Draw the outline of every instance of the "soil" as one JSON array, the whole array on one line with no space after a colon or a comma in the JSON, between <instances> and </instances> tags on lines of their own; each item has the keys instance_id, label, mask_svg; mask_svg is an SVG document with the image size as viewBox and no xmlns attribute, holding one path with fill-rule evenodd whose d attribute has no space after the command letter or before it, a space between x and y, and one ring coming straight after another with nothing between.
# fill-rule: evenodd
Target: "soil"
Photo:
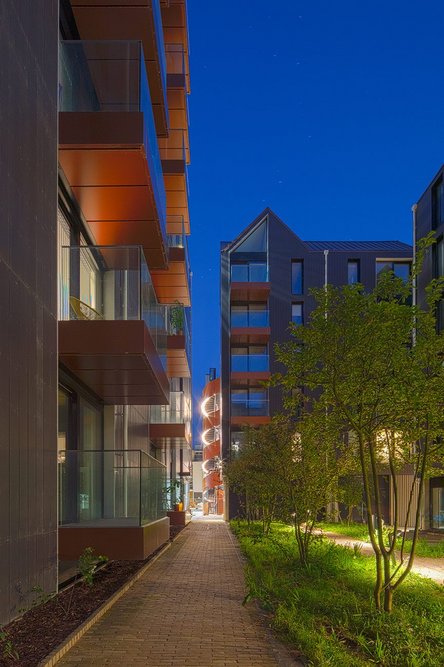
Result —
<instances>
[{"instance_id":1,"label":"soil","mask_svg":"<svg viewBox=\"0 0 444 667\"><path fill-rule=\"evenodd\" d=\"M95 573L93 586L89 586L81 581L45 601L43 595L36 594L36 605L27 611L20 617L0 630L5 633L12 649L18 654L18 658L7 657L5 653L6 641L0 641L0 667L35 667L69 635L141 568L156 555L157 551L142 561L111 561ZM171 526L170 539L174 539L181 530L181 526Z\"/></svg>"}]
</instances>

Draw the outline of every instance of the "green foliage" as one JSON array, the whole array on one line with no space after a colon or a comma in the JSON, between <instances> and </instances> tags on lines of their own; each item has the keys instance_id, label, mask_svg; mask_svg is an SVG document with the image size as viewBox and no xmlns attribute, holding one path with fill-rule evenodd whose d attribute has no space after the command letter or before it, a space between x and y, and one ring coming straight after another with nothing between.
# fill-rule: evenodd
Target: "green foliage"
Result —
<instances>
[{"instance_id":1,"label":"green foliage","mask_svg":"<svg viewBox=\"0 0 444 667\"><path fill-rule=\"evenodd\" d=\"M318 527L324 531L354 538L365 542L369 542L368 528L366 524L358 523L353 523L348 525L335 523L321 522ZM415 552L418 557L444 558L444 535L442 540L438 542L434 542L430 543L425 537L418 538ZM412 539L410 535L404 542L404 552L410 553L412 546ZM402 538L397 536L396 543L396 549L400 550L402 543ZM391 533L391 528L388 526L388 533Z\"/></svg>"},{"instance_id":2,"label":"green foliage","mask_svg":"<svg viewBox=\"0 0 444 667\"><path fill-rule=\"evenodd\" d=\"M108 562L108 557L102 555L96 556L92 547L87 547L81 555L78 562L80 575L88 586L92 587L94 583L94 576L99 565Z\"/></svg>"},{"instance_id":3,"label":"green foliage","mask_svg":"<svg viewBox=\"0 0 444 667\"><path fill-rule=\"evenodd\" d=\"M18 661L20 656L13 643L8 633L0 628L0 650L3 658L15 661Z\"/></svg>"},{"instance_id":4,"label":"green foliage","mask_svg":"<svg viewBox=\"0 0 444 667\"><path fill-rule=\"evenodd\" d=\"M179 332L183 331L184 327L184 307L178 301L177 304L170 307L169 315L170 317L170 325L172 330L174 334L178 334Z\"/></svg>"},{"instance_id":5,"label":"green foliage","mask_svg":"<svg viewBox=\"0 0 444 667\"><path fill-rule=\"evenodd\" d=\"M313 290L317 305L307 326L293 327L293 340L276 347L276 358L286 367L286 372L273 380L287 392L287 404L291 405L293 394L303 385L305 396L305 408L318 417L315 429L320 432L320 416L324 414L330 439L343 443L340 453L347 467L345 474L359 474L362 480L368 533L375 554L376 576L374 595L376 605L390 612L394 592L402 583L412 567L420 523L420 512L426 477L443 462L444 424L442 404L444 393L444 335L437 335L435 315L436 303L443 295L444 279L432 281L427 290L429 309L424 311L410 303L411 283L405 284L392 273L383 274L373 292L366 292L361 285ZM383 525L384 512L379 478L382 472L389 475L394 498L394 523L391 540L387 540ZM398 475L408 465L412 471L409 507L404 525L399 525ZM394 535L414 524L412 547L408 556L404 543L400 546L405 568L392 570L393 553L396 547ZM428 251L432 239L425 239L419 255ZM414 266L413 274L417 276L418 266Z\"/></svg>"},{"instance_id":6,"label":"green foliage","mask_svg":"<svg viewBox=\"0 0 444 667\"><path fill-rule=\"evenodd\" d=\"M318 539L313 542L309 567L302 566L292 535L291 527L272 523L270 530L270 539L254 540L255 531L244 522L232 522L232 529L239 539L243 551L247 558L246 578L250 599L255 598L273 614L273 626L307 655L312 666L368 667L377 664L383 667L441 667L444 663L444 596L441 586L413 574L398 592L398 605L389 616L376 611L372 591L374 567L371 559L349 549Z\"/></svg>"}]
</instances>

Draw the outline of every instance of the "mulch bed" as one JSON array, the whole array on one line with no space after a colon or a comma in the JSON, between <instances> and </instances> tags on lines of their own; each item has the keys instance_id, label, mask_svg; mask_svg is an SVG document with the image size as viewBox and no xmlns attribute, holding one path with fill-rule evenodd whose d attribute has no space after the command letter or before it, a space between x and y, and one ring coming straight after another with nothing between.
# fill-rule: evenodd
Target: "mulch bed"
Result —
<instances>
[{"instance_id":1,"label":"mulch bed","mask_svg":"<svg viewBox=\"0 0 444 667\"><path fill-rule=\"evenodd\" d=\"M19 618L0 630L6 633L14 651L19 655L18 659L3 657L5 643L0 643L0 667L34 667L80 625L99 607L105 602L142 567L155 556L160 549L142 561L112 561L95 573L93 586L89 587L81 581L45 602L40 598L41 603L31 608ZM170 530L170 539L174 538L183 527L172 526Z\"/></svg>"}]
</instances>

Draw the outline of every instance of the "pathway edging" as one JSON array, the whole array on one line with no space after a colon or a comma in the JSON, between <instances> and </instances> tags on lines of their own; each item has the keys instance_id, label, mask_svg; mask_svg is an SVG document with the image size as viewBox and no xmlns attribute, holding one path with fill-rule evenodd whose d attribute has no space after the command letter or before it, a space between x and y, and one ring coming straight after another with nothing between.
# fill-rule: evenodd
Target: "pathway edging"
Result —
<instances>
[{"instance_id":1,"label":"pathway edging","mask_svg":"<svg viewBox=\"0 0 444 667\"><path fill-rule=\"evenodd\" d=\"M141 578L145 573L171 546L173 540L171 540L147 563L139 570L120 588L79 626L57 647L42 660L39 662L37 667L53 667L81 638L134 584L137 580ZM176 539L184 532L182 531L172 539Z\"/></svg>"}]
</instances>

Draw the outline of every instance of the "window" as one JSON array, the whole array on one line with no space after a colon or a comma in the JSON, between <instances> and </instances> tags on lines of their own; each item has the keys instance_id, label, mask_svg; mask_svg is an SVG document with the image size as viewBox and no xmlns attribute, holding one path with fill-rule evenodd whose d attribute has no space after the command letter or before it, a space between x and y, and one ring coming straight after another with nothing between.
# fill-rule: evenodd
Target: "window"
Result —
<instances>
[{"instance_id":1,"label":"window","mask_svg":"<svg viewBox=\"0 0 444 667\"><path fill-rule=\"evenodd\" d=\"M444 223L444 182L442 176L436 184L432 188L432 224L434 230Z\"/></svg>"},{"instance_id":2,"label":"window","mask_svg":"<svg viewBox=\"0 0 444 667\"><path fill-rule=\"evenodd\" d=\"M441 238L434 247L435 257L434 267L435 273L435 278L444 276L444 238Z\"/></svg>"},{"instance_id":3,"label":"window","mask_svg":"<svg viewBox=\"0 0 444 667\"><path fill-rule=\"evenodd\" d=\"M441 238L434 247L434 278L444 277L444 238ZM437 305L437 327L439 332L444 331L444 298L439 301Z\"/></svg>"},{"instance_id":4,"label":"window","mask_svg":"<svg viewBox=\"0 0 444 667\"><path fill-rule=\"evenodd\" d=\"M262 302L263 303L233 304L231 307L231 328L242 327L268 327L268 315L267 304Z\"/></svg>"},{"instance_id":5,"label":"window","mask_svg":"<svg viewBox=\"0 0 444 667\"><path fill-rule=\"evenodd\" d=\"M400 278L406 283L408 279L410 274L410 262L383 260L378 260L376 263L376 269L377 277L383 273L390 271L392 271L396 277Z\"/></svg>"},{"instance_id":6,"label":"window","mask_svg":"<svg viewBox=\"0 0 444 667\"><path fill-rule=\"evenodd\" d=\"M348 285L352 285L360 282L360 270L359 260L348 260Z\"/></svg>"},{"instance_id":7,"label":"window","mask_svg":"<svg viewBox=\"0 0 444 667\"><path fill-rule=\"evenodd\" d=\"M268 396L266 388L254 388L232 389L231 394L231 412L232 416L259 416L268 415Z\"/></svg>"},{"instance_id":8,"label":"window","mask_svg":"<svg viewBox=\"0 0 444 667\"><path fill-rule=\"evenodd\" d=\"M269 360L267 346L253 345L248 346L236 347L231 347L231 368L232 372L260 372L269 370Z\"/></svg>"},{"instance_id":9,"label":"window","mask_svg":"<svg viewBox=\"0 0 444 667\"><path fill-rule=\"evenodd\" d=\"M293 303L292 306L292 320L291 318L292 323L296 324L297 325L302 325L303 323L303 304L301 303Z\"/></svg>"},{"instance_id":10,"label":"window","mask_svg":"<svg viewBox=\"0 0 444 667\"><path fill-rule=\"evenodd\" d=\"M268 280L267 264L264 262L246 262L244 263L233 263L231 266L231 280L234 282L267 282Z\"/></svg>"},{"instance_id":11,"label":"window","mask_svg":"<svg viewBox=\"0 0 444 667\"><path fill-rule=\"evenodd\" d=\"M292 261L292 294L303 294L303 263L300 259L296 261Z\"/></svg>"}]
</instances>

